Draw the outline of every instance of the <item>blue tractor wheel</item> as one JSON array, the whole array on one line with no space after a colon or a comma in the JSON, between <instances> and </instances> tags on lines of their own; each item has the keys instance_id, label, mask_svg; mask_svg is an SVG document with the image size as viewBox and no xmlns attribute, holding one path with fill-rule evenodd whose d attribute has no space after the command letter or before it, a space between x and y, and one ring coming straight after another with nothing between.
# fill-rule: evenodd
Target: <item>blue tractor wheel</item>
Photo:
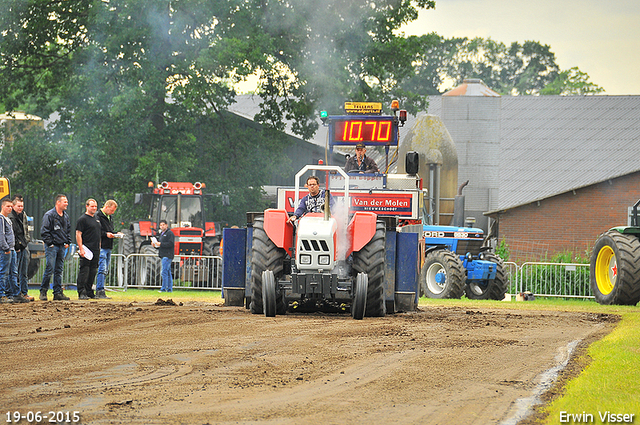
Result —
<instances>
[{"instance_id":1,"label":"blue tractor wheel","mask_svg":"<svg viewBox=\"0 0 640 425\"><path fill-rule=\"evenodd\" d=\"M482 281L471 281L465 285L465 295L470 299L481 299L502 300L509 289L509 281L504 270L503 260L497 255L486 253L482 259L496 263L496 274L495 279Z\"/></svg>"},{"instance_id":2,"label":"blue tractor wheel","mask_svg":"<svg viewBox=\"0 0 640 425\"><path fill-rule=\"evenodd\" d=\"M450 251L441 249L428 252L420 275L420 284L422 295L431 298L461 298L464 291L464 287L466 278L462 261L455 254Z\"/></svg>"}]
</instances>

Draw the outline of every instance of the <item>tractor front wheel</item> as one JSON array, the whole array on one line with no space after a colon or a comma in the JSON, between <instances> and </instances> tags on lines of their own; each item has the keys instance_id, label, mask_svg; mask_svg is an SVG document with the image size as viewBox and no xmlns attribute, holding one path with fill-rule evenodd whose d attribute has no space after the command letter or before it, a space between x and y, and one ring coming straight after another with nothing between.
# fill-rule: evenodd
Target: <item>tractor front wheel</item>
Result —
<instances>
[{"instance_id":1,"label":"tractor front wheel","mask_svg":"<svg viewBox=\"0 0 640 425\"><path fill-rule=\"evenodd\" d=\"M385 225L383 221L377 221L376 226L376 231L373 237L361 250L353 253L353 272L357 274L365 272L368 276L368 281L367 296L365 314L368 317L382 317L386 315L386 307L384 289L385 257Z\"/></svg>"},{"instance_id":2,"label":"tractor front wheel","mask_svg":"<svg viewBox=\"0 0 640 425\"><path fill-rule=\"evenodd\" d=\"M138 258L138 268L136 273L140 280L139 284L143 286L161 286L162 281L161 274L161 260L158 256L158 250L150 245L145 245L141 247L140 253L145 255Z\"/></svg>"},{"instance_id":3,"label":"tractor front wheel","mask_svg":"<svg viewBox=\"0 0 640 425\"><path fill-rule=\"evenodd\" d=\"M368 283L368 278L367 274L362 272L357 274L355 285L354 295L351 307L351 314L354 319L358 320L362 320L364 316L366 308Z\"/></svg>"},{"instance_id":4,"label":"tractor front wheel","mask_svg":"<svg viewBox=\"0 0 640 425\"><path fill-rule=\"evenodd\" d=\"M439 249L427 253L424 264L421 271L420 282L423 295L429 298L461 298L464 291L465 280L466 281L463 263L454 253L446 250Z\"/></svg>"},{"instance_id":5,"label":"tractor front wheel","mask_svg":"<svg viewBox=\"0 0 640 425\"><path fill-rule=\"evenodd\" d=\"M493 262L496 264L496 275L494 279L482 282L470 281L465 287L465 293L468 299L483 299L500 300L504 299L505 295L509 288L509 283L504 268L503 260L497 255L486 253L484 259Z\"/></svg>"},{"instance_id":6,"label":"tractor front wheel","mask_svg":"<svg viewBox=\"0 0 640 425\"><path fill-rule=\"evenodd\" d=\"M276 246L266 233L264 229L264 217L258 217L253 224L253 234L251 256L251 299L250 310L252 314L262 314L264 310L263 303L263 272L268 270L272 272L275 283L284 274L284 259L286 254L284 250ZM276 288L276 310L278 313L286 311L286 306L283 294Z\"/></svg>"},{"instance_id":7,"label":"tractor front wheel","mask_svg":"<svg viewBox=\"0 0 640 425\"><path fill-rule=\"evenodd\" d=\"M597 302L601 304L636 305L640 299L640 241L636 235L623 234L615 230L609 230L601 235L597 240L591 257L590 268L590 277L591 289Z\"/></svg>"},{"instance_id":8,"label":"tractor front wheel","mask_svg":"<svg viewBox=\"0 0 640 425\"><path fill-rule=\"evenodd\" d=\"M272 270L265 270L262 274L262 285L263 307L264 313L266 317L276 317L276 307L277 303L276 298L276 284L274 275Z\"/></svg>"}]
</instances>

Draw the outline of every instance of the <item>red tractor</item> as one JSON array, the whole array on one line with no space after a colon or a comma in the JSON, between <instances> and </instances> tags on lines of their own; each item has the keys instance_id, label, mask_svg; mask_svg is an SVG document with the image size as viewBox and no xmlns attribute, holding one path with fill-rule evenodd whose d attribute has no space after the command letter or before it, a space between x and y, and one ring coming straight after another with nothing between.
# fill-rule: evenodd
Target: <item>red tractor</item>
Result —
<instances>
[{"instance_id":1,"label":"red tractor","mask_svg":"<svg viewBox=\"0 0 640 425\"><path fill-rule=\"evenodd\" d=\"M255 314L263 313L269 317L285 313L288 309L335 311L349 308L354 319L361 319L365 316L384 316L386 312L384 293L385 255L385 241L386 229L384 221L379 220L374 212L357 211L351 215L343 199L349 199L349 177L339 166L306 166L296 175L295 202L299 199L299 179L309 170L326 171L325 213L309 213L298 219L296 229L288 220L288 212L284 209L269 209L254 219L251 258L251 286L250 311ZM344 196L336 201L334 207L330 208L329 180L338 174L345 180Z\"/></svg>"},{"instance_id":2,"label":"red tractor","mask_svg":"<svg viewBox=\"0 0 640 425\"><path fill-rule=\"evenodd\" d=\"M189 274L188 279L196 286L213 286L221 271L215 261L198 261L198 256L219 256L220 236L220 224L205 221L204 212L204 183L163 182L155 188L153 182L149 182L150 193L136 194L135 203L147 205L149 209L148 218L132 222L128 230L122 230L125 235L119 245L119 253L127 256L131 254L146 254L129 263L128 272L129 283L133 282L145 286L159 286L161 282L160 272L161 267L157 249L151 247L151 237L156 236L160 220L166 220L175 237L175 256L174 261L183 271L188 270ZM185 259L189 263L185 265Z\"/></svg>"}]
</instances>

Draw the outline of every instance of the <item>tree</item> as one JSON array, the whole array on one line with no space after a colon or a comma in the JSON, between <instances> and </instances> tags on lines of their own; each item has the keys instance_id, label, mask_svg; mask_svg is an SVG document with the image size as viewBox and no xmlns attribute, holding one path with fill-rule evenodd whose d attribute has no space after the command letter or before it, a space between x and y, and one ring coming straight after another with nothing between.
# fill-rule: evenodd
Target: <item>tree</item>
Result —
<instances>
[{"instance_id":1,"label":"tree","mask_svg":"<svg viewBox=\"0 0 640 425\"><path fill-rule=\"evenodd\" d=\"M604 92L603 88L594 83L589 81L589 76L585 73L581 71L576 67L570 69L559 73L556 79L543 88L540 92L541 95L587 95L596 94Z\"/></svg>"},{"instance_id":2,"label":"tree","mask_svg":"<svg viewBox=\"0 0 640 425\"><path fill-rule=\"evenodd\" d=\"M403 83L408 90L430 94L438 94L450 87L461 84L465 78L479 78L488 86L502 95L576 94L583 93L596 93L602 91L597 85L588 82L588 75L575 68L562 72L556 61L555 55L548 46L535 41L513 42L508 46L501 42L494 41L490 38L455 38L447 39L432 33L434 47L425 51L416 64L415 74Z\"/></svg>"},{"instance_id":3,"label":"tree","mask_svg":"<svg viewBox=\"0 0 640 425\"><path fill-rule=\"evenodd\" d=\"M103 193L132 193L150 178L205 181L214 192L242 194L236 197L246 203L237 208L255 209L255 195L273 170L286 139L272 130L284 130L286 120L293 123L292 131L307 139L316 131L315 110L339 108L344 100L370 99L385 102L398 96L410 111L425 106L425 95L401 88L401 80L412 74L412 63L427 40L396 35L399 26L416 18L419 9L434 8L434 0L332 0L325 2L262 0L6 0L0 19L0 103L8 110L29 106L28 112L46 117L55 111L57 118L46 139L53 146L64 146L64 151L52 150L67 172L74 170L81 183L98 185ZM248 129L223 113L234 100L233 84L254 73L260 76L258 92L263 101L255 120L264 125L262 130ZM223 173L232 164L244 173ZM19 178L24 184L30 177L21 173Z\"/></svg>"}]
</instances>

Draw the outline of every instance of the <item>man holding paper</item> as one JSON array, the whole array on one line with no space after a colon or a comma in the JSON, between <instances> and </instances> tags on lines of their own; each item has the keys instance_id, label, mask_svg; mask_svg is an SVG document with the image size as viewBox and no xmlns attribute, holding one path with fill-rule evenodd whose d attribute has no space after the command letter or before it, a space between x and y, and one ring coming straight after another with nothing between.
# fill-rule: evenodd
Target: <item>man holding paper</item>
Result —
<instances>
[{"instance_id":1,"label":"man holding paper","mask_svg":"<svg viewBox=\"0 0 640 425\"><path fill-rule=\"evenodd\" d=\"M103 207L96 215L100 222L101 226L101 244L97 274L96 285L96 297L100 299L109 299L105 291L105 281L109 268L113 246L113 239L124 236L122 233L114 231L114 227L111 218L118 206L115 200L110 199L105 202Z\"/></svg>"},{"instance_id":2,"label":"man holding paper","mask_svg":"<svg viewBox=\"0 0 640 425\"><path fill-rule=\"evenodd\" d=\"M159 249L159 257L161 258L161 262L162 270L161 268L162 283L160 292L172 292L173 282L171 271L171 266L174 256L174 248L175 238L173 233L169 227L166 220L160 220L159 224L160 230L157 239L152 237L152 246Z\"/></svg>"},{"instance_id":3,"label":"man holding paper","mask_svg":"<svg viewBox=\"0 0 640 425\"><path fill-rule=\"evenodd\" d=\"M86 203L86 212L78 219L76 227L76 240L80 257L77 285L78 296L80 300L85 300L91 298L96 298L92 287L97 273L99 259L101 239L101 224L99 219L96 214L98 208L97 203L94 199L88 199Z\"/></svg>"}]
</instances>

